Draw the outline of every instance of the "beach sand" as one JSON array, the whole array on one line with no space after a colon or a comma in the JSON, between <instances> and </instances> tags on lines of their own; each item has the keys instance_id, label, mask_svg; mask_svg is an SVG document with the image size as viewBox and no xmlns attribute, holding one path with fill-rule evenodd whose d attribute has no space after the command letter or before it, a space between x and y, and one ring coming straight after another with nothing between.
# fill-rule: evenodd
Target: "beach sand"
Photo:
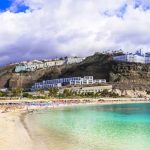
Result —
<instances>
[{"instance_id":1,"label":"beach sand","mask_svg":"<svg viewBox=\"0 0 150 150\"><path fill-rule=\"evenodd\" d=\"M30 119L26 119L26 117L27 113L13 112L8 112L10 113L0 113L0 150L54 150L55 144L57 145L59 143L53 141L56 140L53 136L45 142L43 139L47 139L45 137L43 138L41 137L46 135L46 133L41 134L39 133L45 132L39 128L38 127L38 126L33 124L32 121L30 123ZM59 149L62 149L61 145L60 144Z\"/></svg>"},{"instance_id":2,"label":"beach sand","mask_svg":"<svg viewBox=\"0 0 150 150\"><path fill-rule=\"evenodd\" d=\"M24 127L22 123L21 124L20 115L19 113L0 113L0 150L32 150L33 148L32 140L31 139L27 131Z\"/></svg>"}]
</instances>

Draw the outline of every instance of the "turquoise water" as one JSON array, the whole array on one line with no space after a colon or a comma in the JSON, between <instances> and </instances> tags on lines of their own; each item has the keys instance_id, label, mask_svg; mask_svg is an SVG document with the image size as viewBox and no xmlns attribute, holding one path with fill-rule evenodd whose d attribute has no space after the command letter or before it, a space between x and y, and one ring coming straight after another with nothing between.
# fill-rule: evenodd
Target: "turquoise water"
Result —
<instances>
[{"instance_id":1,"label":"turquoise water","mask_svg":"<svg viewBox=\"0 0 150 150\"><path fill-rule=\"evenodd\" d=\"M41 137L46 138L45 142L50 146L54 145L52 149L73 150L150 150L150 104L113 104L115 105L111 105L79 106L55 109L48 111L43 111L33 114L32 119L38 124L40 128L44 129L46 134ZM50 140L54 142L50 143Z\"/></svg>"}]
</instances>

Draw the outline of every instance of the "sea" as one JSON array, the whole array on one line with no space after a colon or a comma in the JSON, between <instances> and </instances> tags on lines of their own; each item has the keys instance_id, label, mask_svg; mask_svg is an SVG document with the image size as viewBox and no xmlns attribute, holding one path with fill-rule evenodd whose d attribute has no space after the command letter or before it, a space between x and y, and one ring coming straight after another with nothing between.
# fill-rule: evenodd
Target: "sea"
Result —
<instances>
[{"instance_id":1,"label":"sea","mask_svg":"<svg viewBox=\"0 0 150 150\"><path fill-rule=\"evenodd\" d=\"M48 150L150 150L150 103L137 103L135 104L122 104L100 105L88 105L78 106L64 107L47 110L38 111L28 115L28 119L32 122L32 125L34 129L34 136L39 139L40 142L42 142L47 146Z\"/></svg>"}]
</instances>

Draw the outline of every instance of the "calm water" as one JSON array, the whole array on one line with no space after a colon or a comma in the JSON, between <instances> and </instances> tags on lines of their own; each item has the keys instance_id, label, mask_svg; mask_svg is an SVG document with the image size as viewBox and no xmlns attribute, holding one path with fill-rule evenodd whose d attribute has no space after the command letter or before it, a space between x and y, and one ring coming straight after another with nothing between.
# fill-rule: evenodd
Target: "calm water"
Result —
<instances>
[{"instance_id":1,"label":"calm water","mask_svg":"<svg viewBox=\"0 0 150 150\"><path fill-rule=\"evenodd\" d=\"M61 108L49 111L43 111L36 113L32 115L32 120L39 125L42 130L47 132L39 133L38 134L50 148L54 149L69 150L150 150L150 104L120 104L118 105L107 105L99 106L101 105L93 106L80 106L65 108Z\"/></svg>"}]
</instances>

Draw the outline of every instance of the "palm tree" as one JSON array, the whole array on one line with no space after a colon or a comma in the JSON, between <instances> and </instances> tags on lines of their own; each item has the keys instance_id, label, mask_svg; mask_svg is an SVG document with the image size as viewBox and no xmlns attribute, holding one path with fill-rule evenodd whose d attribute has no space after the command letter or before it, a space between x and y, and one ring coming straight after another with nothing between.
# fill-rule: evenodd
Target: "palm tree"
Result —
<instances>
[{"instance_id":1,"label":"palm tree","mask_svg":"<svg viewBox=\"0 0 150 150\"><path fill-rule=\"evenodd\" d=\"M56 97L58 94L59 89L57 88L50 88L49 90L49 94L47 94L51 97Z\"/></svg>"}]
</instances>

